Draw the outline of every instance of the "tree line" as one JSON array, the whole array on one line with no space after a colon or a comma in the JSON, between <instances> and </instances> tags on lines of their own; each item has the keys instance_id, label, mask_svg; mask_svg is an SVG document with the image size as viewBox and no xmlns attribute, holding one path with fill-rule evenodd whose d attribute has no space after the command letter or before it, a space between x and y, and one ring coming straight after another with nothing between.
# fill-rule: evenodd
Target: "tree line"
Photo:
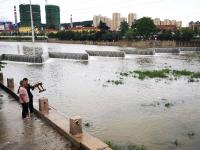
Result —
<instances>
[{"instance_id":1,"label":"tree line","mask_svg":"<svg viewBox=\"0 0 200 150\"><path fill-rule=\"evenodd\" d=\"M69 40L90 41L110 41L108 42L122 40L122 39L129 40L166 40L185 41L189 41L193 39L195 37L199 37L200 33L200 30L195 29L194 31L188 28L182 28L174 31L170 30L161 30L156 27L152 19L147 17L143 17L143 18L136 20L136 21L130 28L126 21L121 22L119 31L111 31L109 27L103 22L100 22L99 26L97 27L101 30L98 32L92 31L88 32L84 31L85 32L75 32L68 30L60 31L57 33L49 33L48 36L50 38L56 38L60 40Z\"/></svg>"}]
</instances>

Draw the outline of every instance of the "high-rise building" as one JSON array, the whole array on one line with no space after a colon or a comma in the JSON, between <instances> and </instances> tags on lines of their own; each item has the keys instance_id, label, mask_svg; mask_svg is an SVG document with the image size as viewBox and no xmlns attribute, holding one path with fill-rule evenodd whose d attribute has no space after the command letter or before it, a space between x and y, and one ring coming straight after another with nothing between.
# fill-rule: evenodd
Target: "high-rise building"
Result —
<instances>
[{"instance_id":1,"label":"high-rise building","mask_svg":"<svg viewBox=\"0 0 200 150\"><path fill-rule=\"evenodd\" d=\"M177 21L176 24L177 28L181 28L182 26L182 21Z\"/></svg>"},{"instance_id":2,"label":"high-rise building","mask_svg":"<svg viewBox=\"0 0 200 150\"><path fill-rule=\"evenodd\" d=\"M190 29L195 30L195 29L200 30L200 21L196 21L196 22L191 21L190 23L189 21L189 27Z\"/></svg>"},{"instance_id":3,"label":"high-rise building","mask_svg":"<svg viewBox=\"0 0 200 150\"><path fill-rule=\"evenodd\" d=\"M176 25L176 20L171 20L171 25Z\"/></svg>"},{"instance_id":4,"label":"high-rise building","mask_svg":"<svg viewBox=\"0 0 200 150\"><path fill-rule=\"evenodd\" d=\"M164 19L164 25L171 25L171 21L168 19Z\"/></svg>"},{"instance_id":5,"label":"high-rise building","mask_svg":"<svg viewBox=\"0 0 200 150\"><path fill-rule=\"evenodd\" d=\"M120 17L120 13L113 13L112 16L112 28L110 29L115 30L119 30L120 26L120 21L121 23Z\"/></svg>"},{"instance_id":6,"label":"high-rise building","mask_svg":"<svg viewBox=\"0 0 200 150\"><path fill-rule=\"evenodd\" d=\"M127 22L127 18L125 17L121 17L120 19L120 23L124 21Z\"/></svg>"},{"instance_id":7,"label":"high-rise building","mask_svg":"<svg viewBox=\"0 0 200 150\"><path fill-rule=\"evenodd\" d=\"M137 19L137 15L134 13L129 13L128 16L128 23L131 28L132 24L134 24Z\"/></svg>"},{"instance_id":8,"label":"high-rise building","mask_svg":"<svg viewBox=\"0 0 200 150\"><path fill-rule=\"evenodd\" d=\"M20 15L20 26L23 27L31 27L31 23L30 10L30 5L28 4L21 4L19 5ZM34 27L40 28L41 26L41 18L40 5L31 5L32 7L33 17L33 21Z\"/></svg>"},{"instance_id":9,"label":"high-rise building","mask_svg":"<svg viewBox=\"0 0 200 150\"><path fill-rule=\"evenodd\" d=\"M46 17L46 28L49 29L54 29L59 30L60 28L60 10L59 6L53 5L45 5Z\"/></svg>"},{"instance_id":10,"label":"high-rise building","mask_svg":"<svg viewBox=\"0 0 200 150\"><path fill-rule=\"evenodd\" d=\"M160 25L165 25L165 23L166 22L162 21L161 20Z\"/></svg>"},{"instance_id":11,"label":"high-rise building","mask_svg":"<svg viewBox=\"0 0 200 150\"><path fill-rule=\"evenodd\" d=\"M94 27L98 27L100 22L100 19L101 15L97 15L99 16L96 15L94 16L93 17L93 25Z\"/></svg>"},{"instance_id":12,"label":"high-rise building","mask_svg":"<svg viewBox=\"0 0 200 150\"><path fill-rule=\"evenodd\" d=\"M153 20L155 25L157 26L161 25L161 21L160 18L156 18Z\"/></svg>"},{"instance_id":13,"label":"high-rise building","mask_svg":"<svg viewBox=\"0 0 200 150\"><path fill-rule=\"evenodd\" d=\"M107 17L99 15L95 15L93 18L93 25L94 27L98 27L100 23L101 20L104 24L105 22L107 26L111 28L111 19Z\"/></svg>"}]
</instances>

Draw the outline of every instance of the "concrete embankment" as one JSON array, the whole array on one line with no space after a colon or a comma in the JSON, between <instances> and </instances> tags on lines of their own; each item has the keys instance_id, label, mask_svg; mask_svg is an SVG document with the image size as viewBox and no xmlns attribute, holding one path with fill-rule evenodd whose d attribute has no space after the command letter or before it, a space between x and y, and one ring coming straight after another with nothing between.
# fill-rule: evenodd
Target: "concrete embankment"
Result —
<instances>
[{"instance_id":1,"label":"concrete embankment","mask_svg":"<svg viewBox=\"0 0 200 150\"><path fill-rule=\"evenodd\" d=\"M71 125L70 124L69 118L66 117L60 113L55 109L51 106L47 105L48 107L48 113L43 113L41 110L41 106L38 105L40 104L35 102L34 105L34 113L43 120L47 122L50 125L57 131L71 142L74 148L78 150L111 150L108 145L103 142L97 138L96 138L84 131L80 134L72 135L70 132ZM14 98L18 100L19 99L17 95L14 91L13 89L10 89L0 82L0 87L8 93L10 93ZM79 124L76 124L76 122L73 122L76 128L77 125L80 126Z\"/></svg>"},{"instance_id":2,"label":"concrete embankment","mask_svg":"<svg viewBox=\"0 0 200 150\"><path fill-rule=\"evenodd\" d=\"M120 50L126 53L124 54L130 54L143 55L154 55L155 54L155 50L153 49L122 49Z\"/></svg>"},{"instance_id":3,"label":"concrete embankment","mask_svg":"<svg viewBox=\"0 0 200 150\"><path fill-rule=\"evenodd\" d=\"M49 57L52 58L57 58L68 59L83 60L88 60L88 54L84 53L67 53L53 52L49 52Z\"/></svg>"},{"instance_id":4,"label":"concrete embankment","mask_svg":"<svg viewBox=\"0 0 200 150\"><path fill-rule=\"evenodd\" d=\"M180 49L178 48L155 48L155 52L158 53L180 53Z\"/></svg>"},{"instance_id":5,"label":"concrete embankment","mask_svg":"<svg viewBox=\"0 0 200 150\"><path fill-rule=\"evenodd\" d=\"M2 60L9 61L25 62L34 63L43 63L44 61L43 57L41 56L29 56L23 55L9 54L2 54Z\"/></svg>"},{"instance_id":6,"label":"concrete embankment","mask_svg":"<svg viewBox=\"0 0 200 150\"><path fill-rule=\"evenodd\" d=\"M116 51L100 51L86 50L86 51L89 55L90 56L97 56L112 57L125 57L125 53L124 52Z\"/></svg>"},{"instance_id":7,"label":"concrete embankment","mask_svg":"<svg viewBox=\"0 0 200 150\"><path fill-rule=\"evenodd\" d=\"M180 49L179 47L180 51L199 51L200 53L200 47L180 47Z\"/></svg>"}]
</instances>

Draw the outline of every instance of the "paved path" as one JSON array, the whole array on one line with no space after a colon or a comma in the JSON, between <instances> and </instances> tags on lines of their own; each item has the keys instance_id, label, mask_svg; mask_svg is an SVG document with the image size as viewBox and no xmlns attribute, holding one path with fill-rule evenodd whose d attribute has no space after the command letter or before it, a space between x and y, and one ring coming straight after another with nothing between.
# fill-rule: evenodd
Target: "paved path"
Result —
<instances>
[{"instance_id":1,"label":"paved path","mask_svg":"<svg viewBox=\"0 0 200 150\"><path fill-rule=\"evenodd\" d=\"M71 150L71 143L58 133L53 128L49 126L44 122L35 116L31 118L28 118L24 120L21 119L21 106L11 97L1 89L0 90L0 150Z\"/></svg>"}]
</instances>

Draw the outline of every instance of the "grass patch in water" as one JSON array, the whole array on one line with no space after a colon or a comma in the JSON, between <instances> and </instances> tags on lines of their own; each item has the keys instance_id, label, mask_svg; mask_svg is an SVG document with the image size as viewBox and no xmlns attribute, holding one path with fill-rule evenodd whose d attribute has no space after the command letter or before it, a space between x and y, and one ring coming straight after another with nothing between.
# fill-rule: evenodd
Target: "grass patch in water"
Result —
<instances>
[{"instance_id":1,"label":"grass patch in water","mask_svg":"<svg viewBox=\"0 0 200 150\"><path fill-rule=\"evenodd\" d=\"M161 69L163 70L159 70L147 71L141 71L137 70L133 72L137 74L138 74L138 78L142 80L146 78L146 77L153 78L167 78L168 77L167 73L168 74L170 70L168 69Z\"/></svg>"},{"instance_id":2,"label":"grass patch in water","mask_svg":"<svg viewBox=\"0 0 200 150\"><path fill-rule=\"evenodd\" d=\"M92 125L88 122L83 125L86 127L90 127Z\"/></svg>"},{"instance_id":3,"label":"grass patch in water","mask_svg":"<svg viewBox=\"0 0 200 150\"><path fill-rule=\"evenodd\" d=\"M111 83L116 85L120 85L124 83L123 82L122 80L108 80L107 83Z\"/></svg>"},{"instance_id":4,"label":"grass patch in water","mask_svg":"<svg viewBox=\"0 0 200 150\"><path fill-rule=\"evenodd\" d=\"M195 79L200 78L200 72L194 72L186 70L174 70L166 69L163 69L159 70L139 70L131 71L123 73L120 73L120 76L126 76L124 77L131 75L129 74L134 74L133 77L136 78L141 79L139 80L144 80L146 78L168 78L172 79L177 80L177 77L186 76L188 76L190 79L197 78ZM196 82L196 80L193 81ZM136 74L138 75L135 75Z\"/></svg>"},{"instance_id":5,"label":"grass patch in water","mask_svg":"<svg viewBox=\"0 0 200 150\"><path fill-rule=\"evenodd\" d=\"M191 76L191 78L200 78L200 72L194 72Z\"/></svg>"},{"instance_id":6,"label":"grass patch in water","mask_svg":"<svg viewBox=\"0 0 200 150\"><path fill-rule=\"evenodd\" d=\"M116 72L116 74L119 74L118 78L120 79L118 80L108 80L107 83L111 83L116 85L120 85L124 84L124 79L127 77L132 77L137 78L141 80L144 80L146 78L167 78L172 81L172 80L176 80L183 76L188 78L188 82L199 82L200 76L200 72L194 72L186 70L178 70L166 69L162 69L160 70L138 70L123 72Z\"/></svg>"},{"instance_id":7,"label":"grass patch in water","mask_svg":"<svg viewBox=\"0 0 200 150\"><path fill-rule=\"evenodd\" d=\"M168 103L165 104L165 107L170 108L172 105L173 107L173 104L168 102Z\"/></svg>"},{"instance_id":8,"label":"grass patch in water","mask_svg":"<svg viewBox=\"0 0 200 150\"><path fill-rule=\"evenodd\" d=\"M123 149L130 150L147 150L145 146L143 145L140 146L136 145L121 146L116 144L111 141L105 141L106 144L113 150L125 150Z\"/></svg>"},{"instance_id":9,"label":"grass patch in water","mask_svg":"<svg viewBox=\"0 0 200 150\"><path fill-rule=\"evenodd\" d=\"M194 74L195 73L190 71L184 70L172 70L172 74L175 76L190 76Z\"/></svg>"}]
</instances>

